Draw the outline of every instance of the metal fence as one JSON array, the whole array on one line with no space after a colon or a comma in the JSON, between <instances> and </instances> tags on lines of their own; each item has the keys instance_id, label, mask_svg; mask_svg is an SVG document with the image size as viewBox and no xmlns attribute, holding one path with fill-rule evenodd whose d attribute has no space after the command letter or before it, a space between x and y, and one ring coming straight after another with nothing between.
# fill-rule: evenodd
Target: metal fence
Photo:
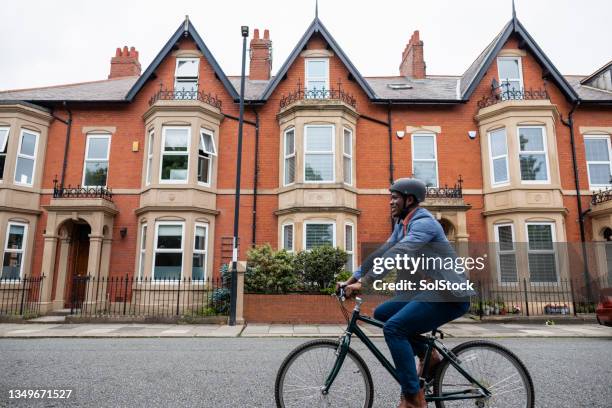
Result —
<instances>
[{"instance_id":1,"label":"metal fence","mask_svg":"<svg viewBox=\"0 0 612 408\"><path fill-rule=\"evenodd\" d=\"M70 307L72 315L89 316L123 316L146 317L153 316L160 317L183 316L195 317L202 316L224 316L229 314L230 295L228 279L216 278L209 278L205 280L194 280L190 278L178 279L155 279L131 277L127 275L119 277L74 277L72 284Z\"/></svg>"},{"instance_id":2,"label":"metal fence","mask_svg":"<svg viewBox=\"0 0 612 408\"><path fill-rule=\"evenodd\" d=\"M535 282L525 279L516 282L504 283L480 280L475 280L475 286L478 294L471 299L471 313L482 317L502 315L533 316L574 316L580 313L594 313L599 297L600 290L606 286L605 278L591 280L587 285L584 280L561 280L557 282Z\"/></svg>"},{"instance_id":3,"label":"metal fence","mask_svg":"<svg viewBox=\"0 0 612 408\"><path fill-rule=\"evenodd\" d=\"M40 311L40 301L44 277L26 277L19 280L0 280L0 315L13 316L27 316L38 315Z\"/></svg>"}]
</instances>

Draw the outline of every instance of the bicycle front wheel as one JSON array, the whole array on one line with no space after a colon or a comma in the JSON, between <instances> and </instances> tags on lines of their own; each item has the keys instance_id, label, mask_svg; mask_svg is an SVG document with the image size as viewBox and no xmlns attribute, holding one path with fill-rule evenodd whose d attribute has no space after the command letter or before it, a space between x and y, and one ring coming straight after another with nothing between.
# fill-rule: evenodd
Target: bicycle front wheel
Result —
<instances>
[{"instance_id":1,"label":"bicycle front wheel","mask_svg":"<svg viewBox=\"0 0 612 408\"><path fill-rule=\"evenodd\" d=\"M462 369L471 375L478 383L487 388L492 395L484 398L436 401L436 408L450 408L475 407L482 408L486 407L507 408L534 408L534 389L531 377L521 360L509 350L498 344L487 341L471 341L459 345L452 350L456 357ZM436 369L434 381L434 395L438 397L451 395L458 396L472 396L481 389L465 377L451 364L447 358Z\"/></svg>"},{"instance_id":2,"label":"bicycle front wheel","mask_svg":"<svg viewBox=\"0 0 612 408\"><path fill-rule=\"evenodd\" d=\"M373 403L373 384L370 372L362 358L350 348L341 368L328 393L324 395L321 390L337 359L336 352L340 343L337 341L321 339L308 342L298 347L289 354L283 362L277 374L275 386L275 395L277 407L284 408L294 407L298 408L309 407L342 407L371 408Z\"/></svg>"}]
</instances>

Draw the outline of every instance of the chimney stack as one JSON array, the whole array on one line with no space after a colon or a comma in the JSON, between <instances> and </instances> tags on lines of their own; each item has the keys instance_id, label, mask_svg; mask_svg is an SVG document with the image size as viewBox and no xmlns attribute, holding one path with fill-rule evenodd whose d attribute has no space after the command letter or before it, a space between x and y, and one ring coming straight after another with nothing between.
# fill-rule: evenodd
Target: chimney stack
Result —
<instances>
[{"instance_id":1,"label":"chimney stack","mask_svg":"<svg viewBox=\"0 0 612 408\"><path fill-rule=\"evenodd\" d=\"M272 43L269 34L269 30L265 28L263 38L259 38L259 29L254 29L253 39L250 42L250 56L249 79L254 80L268 80L270 79L272 64Z\"/></svg>"},{"instance_id":2,"label":"chimney stack","mask_svg":"<svg viewBox=\"0 0 612 408\"><path fill-rule=\"evenodd\" d=\"M417 79L424 79L426 75L426 68L423 51L423 41L420 40L418 29L412 35L402 54L402 61L400 65L400 76L408 76Z\"/></svg>"},{"instance_id":3,"label":"chimney stack","mask_svg":"<svg viewBox=\"0 0 612 408\"><path fill-rule=\"evenodd\" d=\"M138 59L138 52L133 46L128 50L128 46L124 46L123 49L119 48L116 49L116 55L111 58L111 66L110 73L108 77L109 79L114 78L132 76L139 76L141 72L141 66Z\"/></svg>"}]
</instances>

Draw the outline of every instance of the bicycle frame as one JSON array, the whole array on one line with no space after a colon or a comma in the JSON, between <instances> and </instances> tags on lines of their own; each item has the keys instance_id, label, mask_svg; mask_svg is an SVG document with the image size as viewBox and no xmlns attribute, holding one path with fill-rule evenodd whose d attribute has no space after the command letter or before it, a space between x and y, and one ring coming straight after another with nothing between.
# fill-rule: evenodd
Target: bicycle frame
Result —
<instances>
[{"instance_id":1,"label":"bicycle frame","mask_svg":"<svg viewBox=\"0 0 612 408\"><path fill-rule=\"evenodd\" d=\"M357 323L360 321L383 329L384 323L368 316L361 316L360 311L361 299L357 298L357 303L353 311L337 352L337 358L333 368L328 376L322 389L323 395L327 394L340 370L348 351L352 335L356 335L397 382L399 381L396 369L368 337L360 328ZM435 336L436 330L433 330L432 336L422 337L422 341L426 343L427 347L425 356L424 367L427 367L433 349L437 350L444 358L448 359L451 365L472 384L476 384L477 388L471 388L450 393L445 393L441 396L426 395L426 402L486 398L492 395L490 391L476 380L466 371L460 365L460 363L454 355L442 344L439 345Z\"/></svg>"}]
</instances>

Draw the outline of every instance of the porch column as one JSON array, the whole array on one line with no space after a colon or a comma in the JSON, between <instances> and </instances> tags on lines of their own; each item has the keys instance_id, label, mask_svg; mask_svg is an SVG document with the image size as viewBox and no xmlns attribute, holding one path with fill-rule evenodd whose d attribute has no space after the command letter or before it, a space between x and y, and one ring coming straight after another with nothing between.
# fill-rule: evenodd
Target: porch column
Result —
<instances>
[{"instance_id":1,"label":"porch column","mask_svg":"<svg viewBox=\"0 0 612 408\"><path fill-rule=\"evenodd\" d=\"M66 279L68 266L68 261L71 238L69 237L60 238L60 249L56 285L55 295L53 303L53 310L63 309L65 304Z\"/></svg>"},{"instance_id":2,"label":"porch column","mask_svg":"<svg viewBox=\"0 0 612 408\"><path fill-rule=\"evenodd\" d=\"M102 279L107 279L109 275L110 262L110 258L112 246L112 238L103 238L102 242L101 257L99 275Z\"/></svg>"},{"instance_id":3,"label":"porch column","mask_svg":"<svg viewBox=\"0 0 612 408\"><path fill-rule=\"evenodd\" d=\"M56 251L58 237L53 234L44 234L44 243L42 265L40 274L45 276L42 285L40 311L42 314L52 310L53 304L51 299L52 295L53 282Z\"/></svg>"},{"instance_id":4,"label":"porch column","mask_svg":"<svg viewBox=\"0 0 612 408\"><path fill-rule=\"evenodd\" d=\"M87 272L89 277L88 283L86 289L85 298L82 307L84 311L96 307L96 302L102 299L96 299L96 290L97 284L100 279L100 268L102 251L103 235L94 235L90 234L89 239L89 248Z\"/></svg>"}]
</instances>

